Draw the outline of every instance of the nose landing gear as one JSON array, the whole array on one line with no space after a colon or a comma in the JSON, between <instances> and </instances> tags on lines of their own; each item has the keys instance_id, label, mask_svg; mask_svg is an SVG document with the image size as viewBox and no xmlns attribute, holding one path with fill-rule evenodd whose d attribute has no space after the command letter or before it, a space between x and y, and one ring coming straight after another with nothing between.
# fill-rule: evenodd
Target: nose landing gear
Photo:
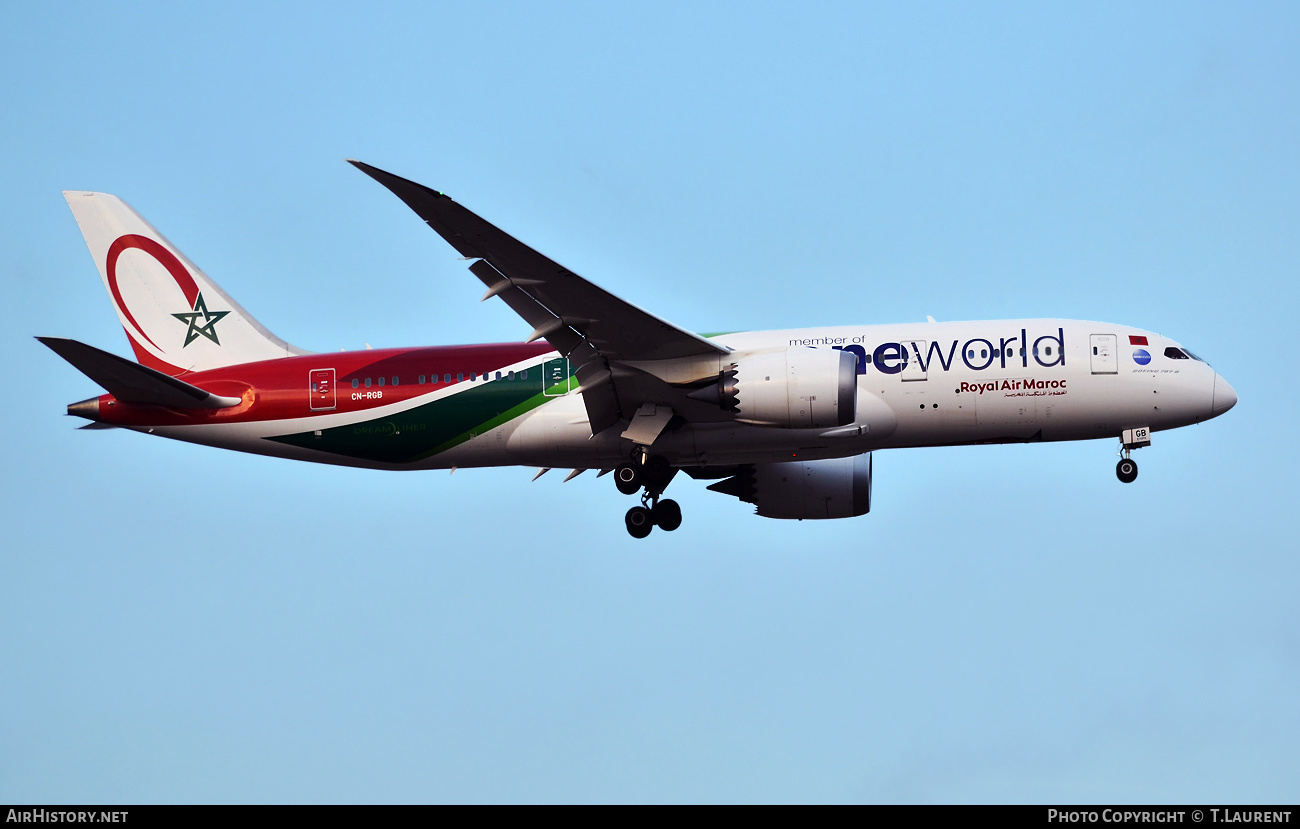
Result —
<instances>
[{"instance_id":1,"label":"nose landing gear","mask_svg":"<svg viewBox=\"0 0 1300 829\"><path fill-rule=\"evenodd\" d=\"M619 465L614 474L616 485L621 493L631 495L642 489L641 505L629 509L625 516L625 525L630 535L635 538L646 538L656 525L666 531L673 531L681 525L682 517L679 505L673 500L660 498L665 488L677 472L662 455L649 455L643 450L629 462Z\"/></svg>"},{"instance_id":2,"label":"nose landing gear","mask_svg":"<svg viewBox=\"0 0 1300 829\"><path fill-rule=\"evenodd\" d=\"M1135 481L1138 475L1138 467L1135 461L1126 456L1119 461L1116 467L1116 473L1119 480L1124 483L1131 483Z\"/></svg>"},{"instance_id":3,"label":"nose landing gear","mask_svg":"<svg viewBox=\"0 0 1300 829\"><path fill-rule=\"evenodd\" d=\"M1134 482L1138 476L1138 467L1136 463L1130 456L1131 450L1147 446L1151 443L1150 429L1145 427L1124 430L1120 439L1121 443L1120 455L1121 459L1116 465L1116 473L1119 480L1125 484Z\"/></svg>"}]
</instances>

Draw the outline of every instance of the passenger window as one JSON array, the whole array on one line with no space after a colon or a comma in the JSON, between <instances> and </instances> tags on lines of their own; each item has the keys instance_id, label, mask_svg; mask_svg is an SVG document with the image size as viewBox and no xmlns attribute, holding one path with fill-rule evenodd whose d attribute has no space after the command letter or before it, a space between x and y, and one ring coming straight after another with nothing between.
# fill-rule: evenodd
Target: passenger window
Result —
<instances>
[{"instance_id":1,"label":"passenger window","mask_svg":"<svg viewBox=\"0 0 1300 829\"><path fill-rule=\"evenodd\" d=\"M367 377L368 378L365 378L364 384L366 388L370 388L372 383L372 382L371 378Z\"/></svg>"},{"instance_id":2,"label":"passenger window","mask_svg":"<svg viewBox=\"0 0 1300 829\"><path fill-rule=\"evenodd\" d=\"M527 369L519 371L519 378L522 380L528 380L528 373Z\"/></svg>"},{"instance_id":3,"label":"passenger window","mask_svg":"<svg viewBox=\"0 0 1300 829\"><path fill-rule=\"evenodd\" d=\"M426 381L426 376L422 374L418 376L418 385L424 385Z\"/></svg>"},{"instance_id":4,"label":"passenger window","mask_svg":"<svg viewBox=\"0 0 1300 829\"><path fill-rule=\"evenodd\" d=\"M508 372L507 380L514 380L514 378L515 372L512 370Z\"/></svg>"},{"instance_id":5,"label":"passenger window","mask_svg":"<svg viewBox=\"0 0 1300 829\"><path fill-rule=\"evenodd\" d=\"M353 389L354 388L355 389L359 387L359 379L357 378L353 378L351 384Z\"/></svg>"},{"instance_id":6,"label":"passenger window","mask_svg":"<svg viewBox=\"0 0 1300 829\"><path fill-rule=\"evenodd\" d=\"M974 359L974 350L972 349L967 351L967 358L970 359Z\"/></svg>"},{"instance_id":7,"label":"passenger window","mask_svg":"<svg viewBox=\"0 0 1300 829\"><path fill-rule=\"evenodd\" d=\"M459 372L456 376L457 382L463 382L464 380L464 374Z\"/></svg>"},{"instance_id":8,"label":"passenger window","mask_svg":"<svg viewBox=\"0 0 1300 829\"><path fill-rule=\"evenodd\" d=\"M987 350L985 349L981 349L980 353L981 359L986 359L988 355L987 354Z\"/></svg>"},{"instance_id":9,"label":"passenger window","mask_svg":"<svg viewBox=\"0 0 1300 829\"><path fill-rule=\"evenodd\" d=\"M399 385L399 377L397 376L393 376L391 381L393 386L395 386Z\"/></svg>"},{"instance_id":10,"label":"passenger window","mask_svg":"<svg viewBox=\"0 0 1300 829\"><path fill-rule=\"evenodd\" d=\"M1045 346L1045 350L1046 356L1050 357L1052 354L1052 350L1050 346L1046 347Z\"/></svg>"},{"instance_id":11,"label":"passenger window","mask_svg":"<svg viewBox=\"0 0 1300 829\"><path fill-rule=\"evenodd\" d=\"M385 379L382 375L378 380L378 386L382 388L385 384Z\"/></svg>"},{"instance_id":12,"label":"passenger window","mask_svg":"<svg viewBox=\"0 0 1300 829\"><path fill-rule=\"evenodd\" d=\"M502 375L500 371L497 371L495 377L496 380L500 380L502 379Z\"/></svg>"}]
</instances>

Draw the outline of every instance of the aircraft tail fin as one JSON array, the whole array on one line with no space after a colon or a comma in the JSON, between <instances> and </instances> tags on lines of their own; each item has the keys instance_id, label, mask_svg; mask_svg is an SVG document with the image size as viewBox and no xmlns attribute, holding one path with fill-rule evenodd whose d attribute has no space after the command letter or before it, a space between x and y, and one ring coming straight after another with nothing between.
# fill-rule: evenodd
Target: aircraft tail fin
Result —
<instances>
[{"instance_id":1,"label":"aircraft tail fin","mask_svg":"<svg viewBox=\"0 0 1300 829\"><path fill-rule=\"evenodd\" d=\"M278 338L258 322L126 203L111 194L79 191L63 191L80 228L139 363L171 376L230 365L307 354Z\"/></svg>"},{"instance_id":2,"label":"aircraft tail fin","mask_svg":"<svg viewBox=\"0 0 1300 829\"><path fill-rule=\"evenodd\" d=\"M121 402L139 405L154 405L172 408L225 408L241 404L241 398L216 395L156 370L74 340L61 338L36 337L44 344L106 390ZM94 419L98 412L98 399L69 405L69 413Z\"/></svg>"}]
</instances>

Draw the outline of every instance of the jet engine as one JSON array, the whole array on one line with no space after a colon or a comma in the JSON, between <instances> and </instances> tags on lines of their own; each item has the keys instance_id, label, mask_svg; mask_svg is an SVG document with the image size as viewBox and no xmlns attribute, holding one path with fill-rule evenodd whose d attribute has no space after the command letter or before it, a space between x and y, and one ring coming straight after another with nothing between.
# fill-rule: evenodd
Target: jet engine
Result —
<instances>
[{"instance_id":1,"label":"jet engine","mask_svg":"<svg viewBox=\"0 0 1300 829\"><path fill-rule=\"evenodd\" d=\"M821 519L853 517L866 514L870 508L872 477L871 453L850 458L744 465L731 477L712 485L708 489L737 497L743 501L755 504L757 514L764 517L786 519Z\"/></svg>"},{"instance_id":2,"label":"jet engine","mask_svg":"<svg viewBox=\"0 0 1300 829\"><path fill-rule=\"evenodd\" d=\"M713 403L737 415L736 420L746 423L794 428L832 428L851 424L856 418L857 388L857 356L848 350L825 350L809 348L791 348L777 351L761 352L743 356L723 370L714 382L687 395L691 398Z\"/></svg>"}]
</instances>

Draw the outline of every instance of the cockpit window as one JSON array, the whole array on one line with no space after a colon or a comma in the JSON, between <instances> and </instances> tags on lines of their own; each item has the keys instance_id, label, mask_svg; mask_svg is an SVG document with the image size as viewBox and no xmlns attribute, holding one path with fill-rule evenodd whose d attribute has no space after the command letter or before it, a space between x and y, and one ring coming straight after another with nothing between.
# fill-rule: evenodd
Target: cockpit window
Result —
<instances>
[{"instance_id":1,"label":"cockpit window","mask_svg":"<svg viewBox=\"0 0 1300 829\"><path fill-rule=\"evenodd\" d=\"M1165 348L1164 354L1167 358L1174 359L1191 359L1200 362L1205 363L1206 361L1195 354L1184 348L1172 347Z\"/></svg>"}]
</instances>

